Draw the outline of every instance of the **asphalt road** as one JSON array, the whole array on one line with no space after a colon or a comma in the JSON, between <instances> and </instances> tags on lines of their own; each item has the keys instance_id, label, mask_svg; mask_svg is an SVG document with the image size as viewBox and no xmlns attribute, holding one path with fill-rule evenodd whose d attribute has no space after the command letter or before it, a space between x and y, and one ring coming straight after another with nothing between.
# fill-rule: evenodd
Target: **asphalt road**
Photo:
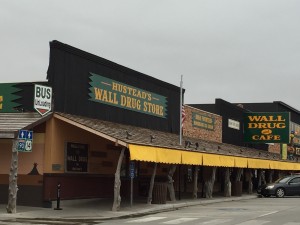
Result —
<instances>
[{"instance_id":1,"label":"asphalt road","mask_svg":"<svg viewBox=\"0 0 300 225\"><path fill-rule=\"evenodd\" d=\"M282 225L300 225L300 197L287 197L282 199L276 198L262 198L240 201L219 203L195 206L181 209L174 211L155 214L142 217L119 220L106 221L98 224L104 225L109 224L128 224L126 225L135 224L144 225L159 224L183 224L188 225L192 224L203 225L215 225L219 224L226 225L259 225L263 224Z\"/></svg>"},{"instance_id":2,"label":"asphalt road","mask_svg":"<svg viewBox=\"0 0 300 225\"><path fill-rule=\"evenodd\" d=\"M286 197L284 198L258 198L246 200L228 202L218 203L213 203L205 205L200 205L178 209L174 211L158 213L139 217L123 219L117 219L104 221L91 219L87 221L77 220L70 221L48 220L31 220L22 219L0 220L0 225L28 225L32 224L41 225L49 224L72 225L108 225L127 224L125 225L137 224L142 225L165 224L180 224L189 225L194 224L201 225L216 225L220 224L225 225L259 225L263 224L278 225L300 225L300 197Z\"/></svg>"}]
</instances>

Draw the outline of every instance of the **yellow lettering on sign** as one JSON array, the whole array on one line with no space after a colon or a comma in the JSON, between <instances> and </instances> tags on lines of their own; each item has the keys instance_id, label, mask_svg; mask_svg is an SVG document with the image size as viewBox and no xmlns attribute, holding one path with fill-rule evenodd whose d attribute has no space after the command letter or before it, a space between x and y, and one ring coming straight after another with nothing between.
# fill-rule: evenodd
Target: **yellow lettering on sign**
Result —
<instances>
[{"instance_id":1,"label":"yellow lettering on sign","mask_svg":"<svg viewBox=\"0 0 300 225\"><path fill-rule=\"evenodd\" d=\"M280 140L280 135L254 135L253 134L252 139L257 141L261 140L266 141L276 141Z\"/></svg>"},{"instance_id":2,"label":"yellow lettering on sign","mask_svg":"<svg viewBox=\"0 0 300 225\"><path fill-rule=\"evenodd\" d=\"M0 96L0 110L4 109L3 108L3 96Z\"/></svg>"},{"instance_id":3,"label":"yellow lettering on sign","mask_svg":"<svg viewBox=\"0 0 300 225\"><path fill-rule=\"evenodd\" d=\"M121 84L114 82L112 82L112 90L115 91L128 95L136 97L142 99L148 99L146 100L150 101L152 100L152 96L151 93L146 92L138 90L138 89Z\"/></svg>"},{"instance_id":4,"label":"yellow lettering on sign","mask_svg":"<svg viewBox=\"0 0 300 225\"><path fill-rule=\"evenodd\" d=\"M272 129L276 128L281 129L286 127L285 123L248 123L248 128L253 129L251 128L262 129Z\"/></svg>"},{"instance_id":5,"label":"yellow lettering on sign","mask_svg":"<svg viewBox=\"0 0 300 225\"><path fill-rule=\"evenodd\" d=\"M105 102L107 102L113 104L118 104L117 95L117 94L110 91L105 90L101 89L95 87L94 89L95 93L95 100L99 100Z\"/></svg>"},{"instance_id":6,"label":"yellow lettering on sign","mask_svg":"<svg viewBox=\"0 0 300 225\"><path fill-rule=\"evenodd\" d=\"M254 122L283 122L286 120L284 119L283 119L281 115L278 115L277 118L274 118L274 116L248 116L249 120L249 121Z\"/></svg>"},{"instance_id":7,"label":"yellow lettering on sign","mask_svg":"<svg viewBox=\"0 0 300 225\"><path fill-rule=\"evenodd\" d=\"M159 105L152 103L148 102L144 102L144 104L143 111L145 112L152 113L158 115L163 116L163 107Z\"/></svg>"}]
</instances>

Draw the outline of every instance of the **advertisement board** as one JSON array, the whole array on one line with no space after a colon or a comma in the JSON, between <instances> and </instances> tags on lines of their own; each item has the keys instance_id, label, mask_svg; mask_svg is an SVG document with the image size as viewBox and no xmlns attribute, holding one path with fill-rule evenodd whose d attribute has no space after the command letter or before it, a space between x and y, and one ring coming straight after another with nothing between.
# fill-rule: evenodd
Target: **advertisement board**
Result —
<instances>
[{"instance_id":1,"label":"advertisement board","mask_svg":"<svg viewBox=\"0 0 300 225\"><path fill-rule=\"evenodd\" d=\"M86 144L76 143L68 142L66 145L66 157L65 155L66 163L66 172L77 172L81 173L82 172L88 172L88 145Z\"/></svg>"},{"instance_id":2,"label":"advertisement board","mask_svg":"<svg viewBox=\"0 0 300 225\"><path fill-rule=\"evenodd\" d=\"M290 112L264 112L262 113L244 113L244 142L265 143L289 143L290 139L289 131L290 117Z\"/></svg>"}]
</instances>

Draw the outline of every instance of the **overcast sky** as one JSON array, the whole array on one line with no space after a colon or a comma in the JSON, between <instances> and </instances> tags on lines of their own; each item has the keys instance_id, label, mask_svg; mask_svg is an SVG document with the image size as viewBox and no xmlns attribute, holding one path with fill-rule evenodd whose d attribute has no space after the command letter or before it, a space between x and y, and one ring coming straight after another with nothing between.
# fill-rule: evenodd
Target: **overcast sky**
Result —
<instances>
[{"instance_id":1,"label":"overcast sky","mask_svg":"<svg viewBox=\"0 0 300 225\"><path fill-rule=\"evenodd\" d=\"M45 81L49 60L49 41L57 40L172 84L180 86L180 75L183 75L183 86L186 90L185 103L214 103L215 98L221 98L230 102L263 102L282 101L299 110L300 104L300 0L133 0L81 0L53 0L49 1L33 0L22 1L10 0L0 0L0 79L0 83L38 81Z\"/></svg>"}]
</instances>

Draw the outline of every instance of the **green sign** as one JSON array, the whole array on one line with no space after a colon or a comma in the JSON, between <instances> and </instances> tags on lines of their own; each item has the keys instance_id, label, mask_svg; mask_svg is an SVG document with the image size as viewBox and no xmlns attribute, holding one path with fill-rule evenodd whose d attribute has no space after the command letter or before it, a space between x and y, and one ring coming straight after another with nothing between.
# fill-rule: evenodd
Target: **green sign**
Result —
<instances>
[{"instance_id":1,"label":"green sign","mask_svg":"<svg viewBox=\"0 0 300 225\"><path fill-rule=\"evenodd\" d=\"M194 112L192 114L192 124L195 128L196 127L202 128L210 130L214 130L215 118L214 118L210 116L205 114L202 114Z\"/></svg>"},{"instance_id":2,"label":"green sign","mask_svg":"<svg viewBox=\"0 0 300 225\"><path fill-rule=\"evenodd\" d=\"M113 80L93 73L89 73L91 74L90 79L90 99L88 99L92 101L109 105L138 112L147 114L159 117L166 118L167 114L166 105L167 107L167 102L166 97L147 91Z\"/></svg>"},{"instance_id":3,"label":"green sign","mask_svg":"<svg viewBox=\"0 0 300 225\"><path fill-rule=\"evenodd\" d=\"M290 114L287 112L278 112L274 113L273 112L269 113L244 113L244 142L267 143L289 143L289 132Z\"/></svg>"},{"instance_id":4,"label":"green sign","mask_svg":"<svg viewBox=\"0 0 300 225\"><path fill-rule=\"evenodd\" d=\"M11 83L7 83L3 84L0 84L0 112L6 113L9 112L17 112L17 110L15 108L21 105L15 102L14 101L21 97L15 94L15 93L21 90L19 89L14 87L15 84Z\"/></svg>"}]
</instances>

